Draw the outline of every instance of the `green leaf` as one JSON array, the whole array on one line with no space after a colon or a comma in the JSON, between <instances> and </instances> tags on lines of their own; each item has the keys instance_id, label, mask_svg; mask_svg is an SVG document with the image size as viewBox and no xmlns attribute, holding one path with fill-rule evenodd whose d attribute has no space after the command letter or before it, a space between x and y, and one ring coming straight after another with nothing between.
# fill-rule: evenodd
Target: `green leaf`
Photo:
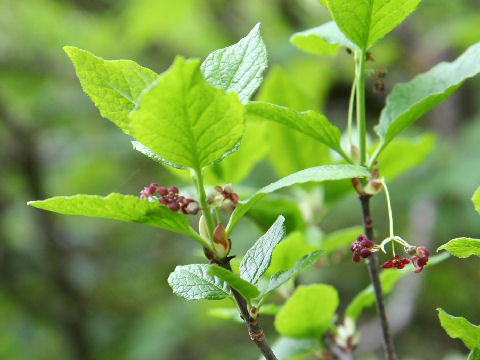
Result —
<instances>
[{"instance_id":1,"label":"green leaf","mask_svg":"<svg viewBox=\"0 0 480 360\"><path fill-rule=\"evenodd\" d=\"M472 198L472 200L474 204L476 210L480 215L480 187L478 187Z\"/></svg>"},{"instance_id":2,"label":"green leaf","mask_svg":"<svg viewBox=\"0 0 480 360\"><path fill-rule=\"evenodd\" d=\"M211 87L203 78L199 70L200 63L196 60L186 60L178 56L167 72L159 76L156 81L147 91L142 94L138 107L131 114L131 123L135 138L146 147L166 161L179 167L193 168L198 172L203 168L221 159L236 149L243 134L244 128L243 108L236 94L224 94L223 90Z\"/></svg>"},{"instance_id":3,"label":"green leaf","mask_svg":"<svg viewBox=\"0 0 480 360\"><path fill-rule=\"evenodd\" d=\"M435 144L435 136L432 134L425 134L415 139L409 138L396 138L383 151L378 158L380 174L388 181L393 179L424 162L428 155L433 151Z\"/></svg>"},{"instance_id":4,"label":"green leaf","mask_svg":"<svg viewBox=\"0 0 480 360\"><path fill-rule=\"evenodd\" d=\"M239 323L244 323L240 316L238 308L234 308L230 307L228 308L222 307L214 308L209 310L208 312L211 316L223 319L232 320ZM259 309L259 315L275 315L279 310L277 306L272 304L263 304Z\"/></svg>"},{"instance_id":5,"label":"green leaf","mask_svg":"<svg viewBox=\"0 0 480 360\"><path fill-rule=\"evenodd\" d=\"M277 314L274 324L277 331L282 335L293 338L320 338L330 326L339 303L338 293L332 286L323 284L316 284L308 286L300 285L292 296L287 301L281 311Z\"/></svg>"},{"instance_id":6,"label":"green leaf","mask_svg":"<svg viewBox=\"0 0 480 360\"><path fill-rule=\"evenodd\" d=\"M304 256L298 260L294 267L286 271L282 271L274 274L271 278L268 286L266 290L262 293L261 297L265 296L279 287L287 281L294 277L297 277L298 275L316 262L324 252L323 250L318 250Z\"/></svg>"},{"instance_id":7,"label":"green leaf","mask_svg":"<svg viewBox=\"0 0 480 360\"><path fill-rule=\"evenodd\" d=\"M210 85L221 88L226 92L233 91L237 93L241 102L246 105L250 98L260 85L263 79L263 73L267 66L267 51L260 32L260 23L258 23L250 32L247 36L243 38L237 43L229 47L217 50L210 54L201 66L201 70L206 80Z\"/></svg>"},{"instance_id":8,"label":"green leaf","mask_svg":"<svg viewBox=\"0 0 480 360\"><path fill-rule=\"evenodd\" d=\"M266 195L282 188L297 184L307 183L312 181L317 182L332 180L347 179L357 177L369 177L370 175L369 171L364 167L353 165L325 165L302 170L281 179L262 188L245 201L240 201L231 216L226 230L228 235L241 218L252 206Z\"/></svg>"},{"instance_id":9,"label":"green leaf","mask_svg":"<svg viewBox=\"0 0 480 360\"><path fill-rule=\"evenodd\" d=\"M299 231L295 231L288 234L274 249L270 266L267 271L267 275L273 275L273 274L288 270L294 267L299 260L303 257L318 249L318 247L307 242L304 232Z\"/></svg>"},{"instance_id":10,"label":"green leaf","mask_svg":"<svg viewBox=\"0 0 480 360\"><path fill-rule=\"evenodd\" d=\"M467 360L480 360L480 349L478 348L476 348L471 351Z\"/></svg>"},{"instance_id":11,"label":"green leaf","mask_svg":"<svg viewBox=\"0 0 480 360\"><path fill-rule=\"evenodd\" d=\"M480 256L480 239L467 238L463 237L459 238L453 239L438 248L437 251L442 250L446 250L456 257L462 258L466 258L472 255Z\"/></svg>"},{"instance_id":12,"label":"green leaf","mask_svg":"<svg viewBox=\"0 0 480 360\"><path fill-rule=\"evenodd\" d=\"M375 293L372 285L370 285L356 295L347 307L345 313L345 317L350 317L357 319L365 308L375 304ZM385 295L392 291L397 281L402 277L406 275L411 274L414 268L412 264L408 264L404 269L387 269L382 271L380 275L380 279L382 287L382 293ZM436 255L429 259L427 266L434 265L448 258L449 254L442 254L440 255Z\"/></svg>"},{"instance_id":13,"label":"green leaf","mask_svg":"<svg viewBox=\"0 0 480 360\"><path fill-rule=\"evenodd\" d=\"M167 206L154 201L153 202L130 195L124 195L116 193L112 193L105 197L94 195L61 196L39 201L31 201L26 204L34 207L67 215L77 215L111 219L129 222L134 222L153 226L179 233L192 238L197 241L203 246L209 248L210 246L207 241L201 238L189 225L188 220L185 215L171 211Z\"/></svg>"},{"instance_id":14,"label":"green leaf","mask_svg":"<svg viewBox=\"0 0 480 360\"><path fill-rule=\"evenodd\" d=\"M146 68L140 66L133 61L127 60L108 61L94 55L84 50L79 49L75 47L67 46L63 48L73 63L78 77L85 92L92 100L97 108L99 109L102 116L111 121L127 134L131 135L131 129L129 115L136 105L141 92L150 86L157 77L156 73Z\"/></svg>"},{"instance_id":15,"label":"green leaf","mask_svg":"<svg viewBox=\"0 0 480 360\"><path fill-rule=\"evenodd\" d=\"M175 294L189 300L197 300L202 299L215 300L219 300L224 298L230 296L230 290L228 284L217 277L207 274L211 266L206 264L189 264L191 265L180 266L176 266L175 270L168 276L168 282Z\"/></svg>"},{"instance_id":16,"label":"green leaf","mask_svg":"<svg viewBox=\"0 0 480 360\"><path fill-rule=\"evenodd\" d=\"M444 100L456 91L462 84L467 79L477 75L480 71L480 43L477 43L466 50L462 55L452 62L443 62L438 64L428 71L415 77L410 82L396 85L390 94L386 97L386 105L381 114L379 123L374 129L380 137L382 142L378 151L380 151L396 136L402 131L439 103Z\"/></svg>"},{"instance_id":17,"label":"green leaf","mask_svg":"<svg viewBox=\"0 0 480 360\"><path fill-rule=\"evenodd\" d=\"M408 15L416 9L421 0L326 0L327 7L330 11L334 20L345 35L362 49L366 50L378 40L382 38L402 22L403 22Z\"/></svg>"},{"instance_id":18,"label":"green leaf","mask_svg":"<svg viewBox=\"0 0 480 360\"><path fill-rule=\"evenodd\" d=\"M153 152L148 148L139 142L137 141L131 141L133 148L156 162L163 165L167 164L174 168L179 169L188 169L185 167L179 166L170 162L169 162ZM191 177L190 172L188 178L191 179Z\"/></svg>"},{"instance_id":19,"label":"green leaf","mask_svg":"<svg viewBox=\"0 0 480 360\"><path fill-rule=\"evenodd\" d=\"M328 146L343 155L343 153L340 142L341 135L340 130L329 122L325 116L313 111L298 112L283 106L262 102L250 102L246 108L248 117L257 120L267 120L276 122L307 135Z\"/></svg>"},{"instance_id":20,"label":"green leaf","mask_svg":"<svg viewBox=\"0 0 480 360\"><path fill-rule=\"evenodd\" d=\"M294 339L286 337L280 337L272 346L273 351L279 360L287 360L300 359L297 356L309 354L314 350L319 350L318 341L315 339Z\"/></svg>"},{"instance_id":21,"label":"green leaf","mask_svg":"<svg viewBox=\"0 0 480 360\"><path fill-rule=\"evenodd\" d=\"M240 264L240 274L241 278L253 284L257 283L259 279L265 272L270 265L272 253L276 245L281 241L285 234L284 225L285 218L280 215L275 222L263 236L258 239L255 243L246 253Z\"/></svg>"},{"instance_id":22,"label":"green leaf","mask_svg":"<svg viewBox=\"0 0 480 360\"><path fill-rule=\"evenodd\" d=\"M303 51L317 55L335 55L337 52L340 45L352 49L356 46L343 34L334 21L330 21L320 26L293 34L290 38L291 43Z\"/></svg>"},{"instance_id":23,"label":"green leaf","mask_svg":"<svg viewBox=\"0 0 480 360\"><path fill-rule=\"evenodd\" d=\"M451 315L447 313L441 308L437 308L439 314L439 318L442 326L447 333L451 338L458 338L463 341L466 347L471 350L480 347L480 326L476 326L472 324L466 319L463 317L456 317Z\"/></svg>"},{"instance_id":24,"label":"green leaf","mask_svg":"<svg viewBox=\"0 0 480 360\"><path fill-rule=\"evenodd\" d=\"M226 282L246 299L250 304L250 300L259 296L260 292L256 287L247 281L243 280L239 275L216 265L212 265L209 270L207 274L216 276Z\"/></svg>"}]
</instances>

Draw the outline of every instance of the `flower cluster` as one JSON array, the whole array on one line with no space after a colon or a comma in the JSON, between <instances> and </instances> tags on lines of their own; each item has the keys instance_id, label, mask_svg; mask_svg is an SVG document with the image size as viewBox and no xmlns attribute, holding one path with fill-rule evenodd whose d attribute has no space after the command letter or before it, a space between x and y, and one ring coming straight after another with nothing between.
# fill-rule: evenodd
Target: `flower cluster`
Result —
<instances>
[{"instance_id":1,"label":"flower cluster","mask_svg":"<svg viewBox=\"0 0 480 360\"><path fill-rule=\"evenodd\" d=\"M381 265L382 268L387 268L385 269L392 268L403 269L405 266L406 265L410 263L410 260L406 258L402 258L400 259L398 255L395 255L393 259L388 261Z\"/></svg>"},{"instance_id":2,"label":"flower cluster","mask_svg":"<svg viewBox=\"0 0 480 360\"><path fill-rule=\"evenodd\" d=\"M373 241L367 239L367 237L363 234L362 234L358 236L356 241L355 241L351 244L350 248L353 253L352 260L355 262L360 262L361 258L366 258L370 256L372 252L372 248L376 245Z\"/></svg>"},{"instance_id":3,"label":"flower cluster","mask_svg":"<svg viewBox=\"0 0 480 360\"><path fill-rule=\"evenodd\" d=\"M159 186L157 183L153 183L142 190L140 194L140 198L143 199L156 200L160 203L164 205L169 207L172 211L176 212L181 210L184 215L191 214L195 215L199 210L199 204L193 199L183 197L185 196L180 196L178 188L175 186L169 186L168 188Z\"/></svg>"},{"instance_id":4,"label":"flower cluster","mask_svg":"<svg viewBox=\"0 0 480 360\"><path fill-rule=\"evenodd\" d=\"M212 194L207 198L207 202L215 205L213 206L219 207L226 212L230 212L234 210L239 200L239 196L233 190L232 184L226 184L223 189L221 186L214 186L216 193Z\"/></svg>"}]
</instances>

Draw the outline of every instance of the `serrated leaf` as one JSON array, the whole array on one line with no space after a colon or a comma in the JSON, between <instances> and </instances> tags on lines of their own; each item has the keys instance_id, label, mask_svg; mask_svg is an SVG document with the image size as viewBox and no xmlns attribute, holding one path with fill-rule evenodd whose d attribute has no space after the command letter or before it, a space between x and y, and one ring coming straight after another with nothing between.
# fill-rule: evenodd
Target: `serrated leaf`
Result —
<instances>
[{"instance_id":1,"label":"serrated leaf","mask_svg":"<svg viewBox=\"0 0 480 360\"><path fill-rule=\"evenodd\" d=\"M137 141L131 141L133 148L156 162L163 165L169 165L174 168L181 169L188 169L185 167L179 166L168 161L164 159L139 142ZM189 174L188 178L191 178L191 175Z\"/></svg>"},{"instance_id":2,"label":"serrated leaf","mask_svg":"<svg viewBox=\"0 0 480 360\"><path fill-rule=\"evenodd\" d=\"M303 31L294 33L290 38L291 43L303 51L317 55L334 55L337 53L339 46L343 46L352 49L356 46L343 34L334 21L330 21L320 26Z\"/></svg>"},{"instance_id":3,"label":"serrated leaf","mask_svg":"<svg viewBox=\"0 0 480 360\"><path fill-rule=\"evenodd\" d=\"M237 43L229 47L217 50L210 54L201 66L201 70L206 80L210 85L221 88L226 92L233 91L237 93L242 104L247 104L250 98L260 85L263 79L263 73L267 66L267 51L260 32L260 23L258 23L250 32L247 36L243 38Z\"/></svg>"},{"instance_id":4,"label":"serrated leaf","mask_svg":"<svg viewBox=\"0 0 480 360\"><path fill-rule=\"evenodd\" d=\"M339 298L336 289L329 285L321 284L315 284L308 286L300 285L292 296L287 301L280 312L276 316L274 324L277 331L282 335L293 338L320 338L330 326L339 303Z\"/></svg>"},{"instance_id":5,"label":"serrated leaf","mask_svg":"<svg viewBox=\"0 0 480 360\"><path fill-rule=\"evenodd\" d=\"M221 159L229 153L235 150L244 132L244 123L243 108L236 94L224 94L223 90L211 87L203 78L199 69L200 63L196 60L186 60L178 56L167 72L159 76L156 81L147 91L142 94L137 107L130 115L135 139L166 161L179 167L193 168L199 172L203 168Z\"/></svg>"},{"instance_id":6,"label":"serrated leaf","mask_svg":"<svg viewBox=\"0 0 480 360\"><path fill-rule=\"evenodd\" d=\"M480 187L478 187L472 198L472 200L474 204L476 210L480 215Z\"/></svg>"},{"instance_id":7,"label":"serrated leaf","mask_svg":"<svg viewBox=\"0 0 480 360\"><path fill-rule=\"evenodd\" d=\"M252 206L266 195L282 188L297 184L307 183L312 181L317 182L333 180L347 179L357 177L369 177L370 173L366 168L354 165L325 165L302 170L281 179L262 188L245 201L240 201L231 216L226 230L229 235L234 227L243 216Z\"/></svg>"},{"instance_id":8,"label":"serrated leaf","mask_svg":"<svg viewBox=\"0 0 480 360\"><path fill-rule=\"evenodd\" d=\"M471 351L467 360L480 360L480 349L478 348L476 348Z\"/></svg>"},{"instance_id":9,"label":"serrated leaf","mask_svg":"<svg viewBox=\"0 0 480 360\"><path fill-rule=\"evenodd\" d=\"M264 120L276 122L307 135L328 146L339 153L343 154L340 143L341 134L339 129L330 123L327 118L323 115L313 111L298 112L283 106L262 102L251 102L246 107L248 117L257 120Z\"/></svg>"},{"instance_id":10,"label":"serrated leaf","mask_svg":"<svg viewBox=\"0 0 480 360\"><path fill-rule=\"evenodd\" d=\"M393 179L424 162L427 157L433 150L435 146L435 136L432 134L425 134L417 138L395 138L382 152L378 158L379 167L378 165L380 174L388 181Z\"/></svg>"},{"instance_id":11,"label":"serrated leaf","mask_svg":"<svg viewBox=\"0 0 480 360\"><path fill-rule=\"evenodd\" d=\"M201 299L216 300L222 299L230 295L230 290L228 284L217 277L207 274L211 266L206 264L190 264L192 265L177 266L174 271L168 276L168 282L175 294L189 300L197 300Z\"/></svg>"},{"instance_id":12,"label":"serrated leaf","mask_svg":"<svg viewBox=\"0 0 480 360\"><path fill-rule=\"evenodd\" d=\"M292 278L297 277L298 275L316 262L324 252L323 250L318 250L304 256L300 259L297 262L291 269L284 271L279 272L274 274L271 278L268 286L266 290L262 293L261 297L266 295L273 291Z\"/></svg>"},{"instance_id":13,"label":"serrated leaf","mask_svg":"<svg viewBox=\"0 0 480 360\"><path fill-rule=\"evenodd\" d=\"M44 200L28 202L28 205L38 208L63 214L103 218L139 223L154 226L182 234L188 236L197 241L203 246L210 247L207 241L202 239L189 225L187 218L182 214L171 211L168 207L157 202L153 202L130 195L124 195L116 193L112 193L105 197L93 195L60 196Z\"/></svg>"},{"instance_id":14,"label":"serrated leaf","mask_svg":"<svg viewBox=\"0 0 480 360\"><path fill-rule=\"evenodd\" d=\"M380 151L396 136L402 131L439 103L444 100L456 91L466 79L470 78L476 75L480 72L480 43L477 43L466 50L462 55L452 62L443 62L438 64L428 71L417 76L409 82L396 85L386 99L386 105L381 113L379 124L374 128L382 141Z\"/></svg>"},{"instance_id":15,"label":"serrated leaf","mask_svg":"<svg viewBox=\"0 0 480 360\"><path fill-rule=\"evenodd\" d=\"M456 317L451 315L447 313L441 308L437 308L440 322L442 326L447 333L451 338L459 338L465 345L465 346L471 350L480 347L480 326L472 325L468 320L463 317Z\"/></svg>"},{"instance_id":16,"label":"serrated leaf","mask_svg":"<svg viewBox=\"0 0 480 360\"><path fill-rule=\"evenodd\" d=\"M326 0L327 7L330 11L334 20L345 35L362 49L367 50L378 40L382 38L402 22L403 22L408 15L416 9L421 0Z\"/></svg>"},{"instance_id":17,"label":"serrated leaf","mask_svg":"<svg viewBox=\"0 0 480 360\"><path fill-rule=\"evenodd\" d=\"M207 274L216 276L226 282L246 299L250 303L251 298L256 298L261 292L253 285L247 281L243 279L237 274L215 265L212 265L209 270Z\"/></svg>"},{"instance_id":18,"label":"serrated leaf","mask_svg":"<svg viewBox=\"0 0 480 360\"><path fill-rule=\"evenodd\" d=\"M141 92L150 86L157 77L156 73L146 68L140 66L133 61L127 60L117 60L115 61L105 60L86 51L75 47L67 46L63 48L73 63L78 77L85 93L91 98L95 105L100 111L101 115L115 124L125 133L131 135L131 129L129 115L136 105Z\"/></svg>"},{"instance_id":19,"label":"serrated leaf","mask_svg":"<svg viewBox=\"0 0 480 360\"><path fill-rule=\"evenodd\" d=\"M480 239L467 238L463 237L459 238L453 239L438 248L437 251L442 250L446 250L456 257L462 258L466 258L472 255L480 256Z\"/></svg>"},{"instance_id":20,"label":"serrated leaf","mask_svg":"<svg viewBox=\"0 0 480 360\"><path fill-rule=\"evenodd\" d=\"M357 294L347 307L345 311L345 317L349 317L357 319L365 308L375 304L375 293L372 285L370 285ZM396 283L400 278L413 272L414 268L412 264L408 264L404 269L387 269L382 271L380 275L380 279L382 287L382 293L385 295L392 291ZM430 258L427 266L432 266L448 258L449 254L440 254L442 255L437 255Z\"/></svg>"},{"instance_id":21,"label":"serrated leaf","mask_svg":"<svg viewBox=\"0 0 480 360\"><path fill-rule=\"evenodd\" d=\"M250 249L246 253L240 264L240 277L252 284L256 284L261 276L267 269L270 264L272 253L275 247L283 238L285 233L284 226L285 219L281 214L264 235L260 237Z\"/></svg>"}]
</instances>

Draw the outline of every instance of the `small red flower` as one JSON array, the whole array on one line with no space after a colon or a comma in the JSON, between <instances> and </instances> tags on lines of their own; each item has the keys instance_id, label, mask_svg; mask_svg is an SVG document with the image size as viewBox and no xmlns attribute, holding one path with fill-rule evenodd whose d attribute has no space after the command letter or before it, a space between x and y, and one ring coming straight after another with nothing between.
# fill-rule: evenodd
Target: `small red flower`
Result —
<instances>
[{"instance_id":1,"label":"small red flower","mask_svg":"<svg viewBox=\"0 0 480 360\"><path fill-rule=\"evenodd\" d=\"M415 268L414 273L418 273L422 271L424 266L427 264L429 257L429 253L427 249L424 247L420 246L416 248L416 253L412 257L412 262Z\"/></svg>"},{"instance_id":2,"label":"small red flower","mask_svg":"<svg viewBox=\"0 0 480 360\"><path fill-rule=\"evenodd\" d=\"M388 261L381 265L382 268L393 268L402 269L406 266L405 265L410 263L410 260L406 258L403 258L399 259L398 255L395 255L395 256L393 259Z\"/></svg>"},{"instance_id":3,"label":"small red flower","mask_svg":"<svg viewBox=\"0 0 480 360\"><path fill-rule=\"evenodd\" d=\"M147 199L151 201L157 201L162 204L166 206L171 210L175 212L181 210L185 215L190 214L196 215L200 209L197 202L193 199L186 198L179 195L179 189L175 186L170 186L167 188L159 185L153 182L150 186L146 187L141 191L140 196L141 199Z\"/></svg>"},{"instance_id":4,"label":"small red flower","mask_svg":"<svg viewBox=\"0 0 480 360\"><path fill-rule=\"evenodd\" d=\"M367 239L368 238L364 235L362 234L357 237L357 240L352 243L349 249L353 252L352 259L355 262L360 262L361 258L366 258L370 256L372 252L371 250L375 245L376 244L372 241Z\"/></svg>"},{"instance_id":5,"label":"small red flower","mask_svg":"<svg viewBox=\"0 0 480 360\"><path fill-rule=\"evenodd\" d=\"M214 188L217 193L212 194L207 198L207 202L216 206L220 207L220 209L224 211L229 212L233 211L238 203L240 197L233 190L232 184L228 184L223 187L219 186L215 186Z\"/></svg>"}]
</instances>

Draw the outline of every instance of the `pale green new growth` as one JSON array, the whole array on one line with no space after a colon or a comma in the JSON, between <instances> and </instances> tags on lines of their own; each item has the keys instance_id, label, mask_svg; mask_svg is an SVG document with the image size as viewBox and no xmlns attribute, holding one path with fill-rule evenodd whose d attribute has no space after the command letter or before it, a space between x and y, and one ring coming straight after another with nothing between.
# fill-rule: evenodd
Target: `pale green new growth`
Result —
<instances>
[{"instance_id":1,"label":"pale green new growth","mask_svg":"<svg viewBox=\"0 0 480 360\"><path fill-rule=\"evenodd\" d=\"M472 255L480 256L480 239L467 238L463 237L459 238L453 239L438 248L437 251L442 250L446 250L456 257L461 258L466 258Z\"/></svg>"},{"instance_id":2,"label":"pale green new growth","mask_svg":"<svg viewBox=\"0 0 480 360\"><path fill-rule=\"evenodd\" d=\"M268 286L266 290L262 293L261 297L266 295L273 291L292 278L297 277L298 275L316 262L324 252L323 250L318 250L304 256L300 259L297 262L291 269L285 271L281 271L272 275Z\"/></svg>"},{"instance_id":3,"label":"pale green new growth","mask_svg":"<svg viewBox=\"0 0 480 360\"><path fill-rule=\"evenodd\" d=\"M476 210L480 215L480 187L479 187L474 194L472 198L472 200L474 204Z\"/></svg>"},{"instance_id":4,"label":"pale green new growth","mask_svg":"<svg viewBox=\"0 0 480 360\"><path fill-rule=\"evenodd\" d=\"M240 274L241 278L253 284L257 283L259 279L265 272L270 265L272 253L276 245L283 239L285 232L284 226L285 218L280 215L272 226L267 231L264 235L260 237L250 249L246 253L240 265Z\"/></svg>"},{"instance_id":5,"label":"pale green new growth","mask_svg":"<svg viewBox=\"0 0 480 360\"><path fill-rule=\"evenodd\" d=\"M293 34L290 38L291 43L303 51L317 55L334 55L337 53L339 46L343 46L352 49L356 46L343 34L334 21L330 21L320 26Z\"/></svg>"},{"instance_id":6,"label":"pale green new growth","mask_svg":"<svg viewBox=\"0 0 480 360\"><path fill-rule=\"evenodd\" d=\"M275 319L275 328L282 335L293 338L320 338L330 326L339 303L338 293L331 285L315 284L308 286L299 285L295 292L287 301L282 309L277 315Z\"/></svg>"},{"instance_id":7,"label":"pale green new growth","mask_svg":"<svg viewBox=\"0 0 480 360\"><path fill-rule=\"evenodd\" d=\"M260 85L263 79L263 73L267 66L267 51L260 32L260 23L258 23L250 32L247 36L243 38L237 43L229 47L217 50L210 54L201 66L201 70L206 80L210 85L221 88L226 92L233 91L237 93L241 102L246 105L253 94Z\"/></svg>"},{"instance_id":8,"label":"pale green new growth","mask_svg":"<svg viewBox=\"0 0 480 360\"><path fill-rule=\"evenodd\" d=\"M130 114L134 136L138 141L167 162L176 166L192 168L199 172L205 167L221 159L237 147L242 136L244 129L243 107L235 93L225 94L222 89L213 88L203 78L199 70L200 64L198 60L186 60L178 56L167 72L159 76L154 84L141 96L138 107Z\"/></svg>"},{"instance_id":9,"label":"pale green new growth","mask_svg":"<svg viewBox=\"0 0 480 360\"><path fill-rule=\"evenodd\" d=\"M252 206L266 195L282 188L297 184L312 182L318 182L332 180L338 180L359 177L369 177L370 173L366 168L354 165L324 165L299 171L283 178L262 188L245 201L240 201L231 216L226 230L229 235L238 222L248 211Z\"/></svg>"},{"instance_id":10,"label":"pale green new growth","mask_svg":"<svg viewBox=\"0 0 480 360\"><path fill-rule=\"evenodd\" d=\"M340 142L341 135L340 130L329 122L327 118L323 115L313 111L298 112L283 106L262 102L251 102L246 106L247 112L247 116L253 119L267 120L276 122L298 131L315 139L343 155L344 153L341 147Z\"/></svg>"},{"instance_id":11,"label":"pale green new growth","mask_svg":"<svg viewBox=\"0 0 480 360\"><path fill-rule=\"evenodd\" d=\"M454 338L458 338L463 341L463 342L468 349L480 348L480 326L476 326L472 324L466 319L463 317L456 317L451 315L447 313L442 309L438 307L439 317L442 326L450 337Z\"/></svg>"},{"instance_id":12,"label":"pale green new growth","mask_svg":"<svg viewBox=\"0 0 480 360\"><path fill-rule=\"evenodd\" d=\"M130 195L124 195L116 193L112 193L105 197L94 195L61 196L39 201L29 201L28 205L38 208L63 214L103 218L139 223L153 226L179 233L192 238L203 246L209 248L210 246L208 242L200 237L189 225L187 218L182 214L171 211L168 207L157 202L153 202Z\"/></svg>"},{"instance_id":13,"label":"pale green new growth","mask_svg":"<svg viewBox=\"0 0 480 360\"><path fill-rule=\"evenodd\" d=\"M216 300L222 299L230 295L230 290L228 284L217 277L207 274L211 266L206 264L189 264L191 265L177 266L174 271L168 276L168 282L174 293L188 300L197 300L201 299Z\"/></svg>"},{"instance_id":14,"label":"pale green new growth","mask_svg":"<svg viewBox=\"0 0 480 360\"><path fill-rule=\"evenodd\" d=\"M365 308L375 304L375 293L372 285L371 284L356 295L354 299L348 305L345 312L345 317L349 317L357 319ZM414 268L412 264L408 264L404 269L384 269L380 275L380 279L382 287L382 291L384 295L390 293L393 289L395 284L400 278L413 272ZM444 254L436 255L429 259L427 266L434 265L448 258L449 254Z\"/></svg>"},{"instance_id":15,"label":"pale green new growth","mask_svg":"<svg viewBox=\"0 0 480 360\"><path fill-rule=\"evenodd\" d=\"M237 274L220 267L216 265L212 265L209 270L207 274L216 276L221 279L227 283L241 295L250 303L250 300L259 296L260 292L254 285L247 281L243 279Z\"/></svg>"},{"instance_id":16,"label":"pale green new growth","mask_svg":"<svg viewBox=\"0 0 480 360\"><path fill-rule=\"evenodd\" d=\"M374 128L380 137L382 142L377 154L397 135L406 128L439 103L444 100L457 90L465 80L474 76L480 72L480 43L477 43L466 50L462 55L452 62L443 62L438 64L428 71L415 77L414 79L407 83L396 85L390 94L386 97L386 105L381 114L379 124Z\"/></svg>"},{"instance_id":17,"label":"pale green new growth","mask_svg":"<svg viewBox=\"0 0 480 360\"><path fill-rule=\"evenodd\" d=\"M373 45L378 40L382 38L402 22L403 22L408 15L416 9L421 0L325 0L326 4L339 28L347 37L365 51Z\"/></svg>"},{"instance_id":18,"label":"pale green new growth","mask_svg":"<svg viewBox=\"0 0 480 360\"><path fill-rule=\"evenodd\" d=\"M157 77L156 73L146 68L140 66L133 61L127 60L117 60L113 61L105 60L86 51L68 45L63 48L74 64L77 75L86 94L91 98L95 105L99 110L102 116L116 124L121 130L127 134L132 135L128 115L134 108L142 91L150 86Z\"/></svg>"}]
</instances>

